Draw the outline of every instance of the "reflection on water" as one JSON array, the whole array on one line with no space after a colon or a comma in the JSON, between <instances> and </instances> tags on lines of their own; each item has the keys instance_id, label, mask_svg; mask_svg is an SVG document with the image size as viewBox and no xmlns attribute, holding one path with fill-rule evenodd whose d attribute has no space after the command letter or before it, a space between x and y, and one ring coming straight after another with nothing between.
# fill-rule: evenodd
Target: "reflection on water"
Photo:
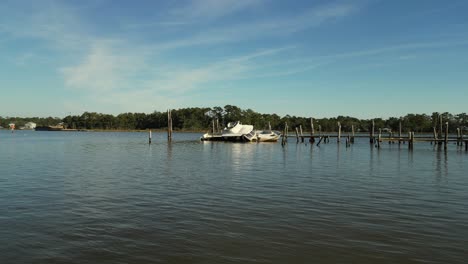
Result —
<instances>
[{"instance_id":1,"label":"reflection on water","mask_svg":"<svg viewBox=\"0 0 468 264\"><path fill-rule=\"evenodd\" d=\"M199 141L200 134L176 134L172 143L167 143L166 134L153 133L153 144L148 145L146 133L36 133L29 131L22 135L0 132L0 227L0 263L270 263L465 263L467 258L468 228L466 163L468 154L451 144L447 150L418 142L411 152L405 145L382 144L380 150L364 139L359 139L349 148L332 142L318 146L311 144L245 144Z\"/></svg>"}]
</instances>

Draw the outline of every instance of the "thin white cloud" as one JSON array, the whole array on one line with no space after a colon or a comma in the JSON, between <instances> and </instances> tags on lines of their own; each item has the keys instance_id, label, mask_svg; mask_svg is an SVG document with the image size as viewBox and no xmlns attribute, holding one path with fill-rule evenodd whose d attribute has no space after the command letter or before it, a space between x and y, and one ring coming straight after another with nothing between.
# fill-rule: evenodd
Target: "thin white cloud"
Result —
<instances>
[{"instance_id":1,"label":"thin white cloud","mask_svg":"<svg viewBox=\"0 0 468 264\"><path fill-rule=\"evenodd\" d=\"M271 56L286 51L292 47L285 47L283 48L275 48L262 50L245 55L223 59L207 65L200 67L185 69L178 68L166 71L157 79L147 81L144 86L154 90L168 91L175 94L179 94L191 90L203 88L203 85L211 82L239 80L240 79L244 79L248 72L252 71L261 66L254 61L261 57Z\"/></svg>"},{"instance_id":2,"label":"thin white cloud","mask_svg":"<svg viewBox=\"0 0 468 264\"><path fill-rule=\"evenodd\" d=\"M320 56L320 58L334 58L338 59L360 57L367 56L371 56L388 53L395 52L413 50L420 50L425 49L440 48L460 46L468 45L468 40L457 40L453 41L442 41L420 42L399 44L382 47L370 49L348 52L330 55Z\"/></svg>"},{"instance_id":3,"label":"thin white cloud","mask_svg":"<svg viewBox=\"0 0 468 264\"><path fill-rule=\"evenodd\" d=\"M217 18L241 11L242 10L255 7L266 1L264 0L191 0L188 4L182 7L172 10L171 13L175 16L181 17L183 19L202 19L207 20Z\"/></svg>"},{"instance_id":4,"label":"thin white cloud","mask_svg":"<svg viewBox=\"0 0 468 264\"><path fill-rule=\"evenodd\" d=\"M244 22L232 25L225 25L212 29L199 31L186 38L174 39L166 43L149 44L126 37L119 41L111 40L104 35L99 37L93 36L86 24L72 9L55 4L47 8L41 8L28 17L25 12L14 23L2 28L8 34L16 38L30 38L39 39L51 44L59 54L66 55L65 63L57 68L63 79L64 85L92 101L102 104L100 107L116 108L127 111L153 111L154 105L169 102L173 105L188 92L202 89L213 84L255 77L266 73L261 70L266 67L257 61L260 59L282 53L294 48L295 46L275 47L225 58L210 58L204 65L197 67L189 67L158 60L158 55L161 51L170 52L178 48L192 48L197 45L214 45L222 43L244 41L257 38L288 35L309 28L319 26L324 23L347 16L356 11L356 7L349 5L329 5L306 10L300 15ZM189 16L190 19L203 17L218 18L261 4L264 0L244 1L223 1L205 0L191 2L187 10L180 9L179 12L195 11ZM289 69L285 74L293 74L299 70ZM77 108L78 106L70 99L70 108ZM119 34L111 36L115 39L119 38ZM137 110L135 102L139 102Z\"/></svg>"},{"instance_id":5,"label":"thin white cloud","mask_svg":"<svg viewBox=\"0 0 468 264\"><path fill-rule=\"evenodd\" d=\"M130 79L135 72L142 68L144 64L141 57L137 54L130 54L120 51L116 52L112 49L111 42L95 42L82 62L76 65L61 68L59 71L63 74L65 85L72 88L97 91L108 91L126 88Z\"/></svg>"},{"instance_id":6,"label":"thin white cloud","mask_svg":"<svg viewBox=\"0 0 468 264\"><path fill-rule=\"evenodd\" d=\"M167 50L202 45L215 45L225 43L230 43L239 42L268 37L278 37L285 36L311 28L317 27L327 22L343 18L355 13L359 10L359 6L348 4L334 4L332 5L320 6L309 9L295 16L279 17L251 21L230 25L225 25L218 27L205 29L194 33L188 37L154 45L155 50Z\"/></svg>"}]
</instances>

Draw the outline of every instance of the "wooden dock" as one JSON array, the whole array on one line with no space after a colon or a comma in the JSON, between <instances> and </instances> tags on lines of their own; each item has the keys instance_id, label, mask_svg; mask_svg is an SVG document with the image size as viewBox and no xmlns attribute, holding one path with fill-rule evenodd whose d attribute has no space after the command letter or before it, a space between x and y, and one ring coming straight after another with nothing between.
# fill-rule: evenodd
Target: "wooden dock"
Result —
<instances>
[{"instance_id":1,"label":"wooden dock","mask_svg":"<svg viewBox=\"0 0 468 264\"><path fill-rule=\"evenodd\" d=\"M409 149L413 149L414 144L417 142L425 142L433 144L443 145L446 150L449 143L455 143L460 147L465 146L465 151L468 151L468 139L462 133L462 129L458 127L456 135L449 135L449 131L448 122L446 122L444 127L441 119L433 129L433 135L431 136L424 135L416 136L414 131L408 131L407 136L403 136L402 130L403 132L401 121L399 127L398 136L395 136L393 132L387 132L386 137L382 133L382 129L378 129L378 134L375 133L375 123L373 120L369 131L369 135L356 135L355 132L354 126L351 126L351 130L346 137L346 147L349 147L355 143L355 138L369 138L370 144L374 144L377 148L381 148L381 143L385 142L389 144L407 144ZM306 138L308 138L307 143L315 144L317 137L318 139L317 146L323 143L326 144L330 142L330 138L336 138L337 144L340 144L343 134L341 123L337 121L337 132L331 133L323 133L320 131L318 137L315 133L313 121L311 117L310 137L303 134L302 126L296 127L295 131L296 143L304 143ZM288 133L288 124L285 124L282 136L281 144L284 146L288 143L288 137L293 137L295 136Z\"/></svg>"}]
</instances>

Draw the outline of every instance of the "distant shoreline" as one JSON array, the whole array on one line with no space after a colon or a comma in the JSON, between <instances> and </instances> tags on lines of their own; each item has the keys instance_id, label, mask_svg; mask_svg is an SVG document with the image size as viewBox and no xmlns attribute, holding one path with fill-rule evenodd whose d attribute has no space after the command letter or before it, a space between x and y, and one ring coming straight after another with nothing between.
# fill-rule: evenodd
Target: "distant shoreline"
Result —
<instances>
[{"instance_id":1,"label":"distant shoreline","mask_svg":"<svg viewBox=\"0 0 468 264\"><path fill-rule=\"evenodd\" d=\"M61 129L63 130L45 131L37 131L40 132L137 132L144 133L144 132L148 133L149 131L157 133L163 133L167 132L167 129L148 129L142 130L122 129ZM201 131L193 130L178 130L172 132L193 133L205 133L209 130L199 130ZM16 129L13 131L36 131L33 129ZM11 129L7 128L0 128L0 130L5 130L9 131Z\"/></svg>"}]
</instances>

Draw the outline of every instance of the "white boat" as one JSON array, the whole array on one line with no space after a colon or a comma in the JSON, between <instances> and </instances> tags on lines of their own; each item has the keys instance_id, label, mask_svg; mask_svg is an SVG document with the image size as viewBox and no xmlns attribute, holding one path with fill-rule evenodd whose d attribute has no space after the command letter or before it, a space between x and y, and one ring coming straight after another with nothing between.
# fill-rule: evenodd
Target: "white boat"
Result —
<instances>
[{"instance_id":1,"label":"white boat","mask_svg":"<svg viewBox=\"0 0 468 264\"><path fill-rule=\"evenodd\" d=\"M235 122L232 122L228 123L227 127L222 130L221 133L208 133L204 134L201 138L202 141L248 141L245 136L246 135L253 133L255 134L255 132L252 125L244 125L239 121Z\"/></svg>"},{"instance_id":2,"label":"white boat","mask_svg":"<svg viewBox=\"0 0 468 264\"><path fill-rule=\"evenodd\" d=\"M258 130L252 135L249 134L245 136L248 141L259 142L277 142L281 136L281 135L278 131L262 130Z\"/></svg>"},{"instance_id":3,"label":"white boat","mask_svg":"<svg viewBox=\"0 0 468 264\"><path fill-rule=\"evenodd\" d=\"M267 130L257 130L250 133L244 136L248 141L257 142L277 142L280 137L281 137L281 133L277 131L272 131L270 121L268 124L269 129Z\"/></svg>"}]
</instances>

